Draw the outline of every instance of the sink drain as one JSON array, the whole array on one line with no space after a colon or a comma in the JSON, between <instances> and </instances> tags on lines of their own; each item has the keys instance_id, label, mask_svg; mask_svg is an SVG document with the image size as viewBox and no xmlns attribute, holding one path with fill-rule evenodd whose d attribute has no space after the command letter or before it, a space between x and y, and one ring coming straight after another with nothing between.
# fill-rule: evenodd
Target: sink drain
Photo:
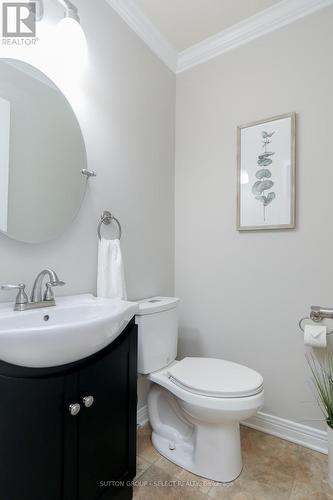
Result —
<instances>
[{"instance_id":1,"label":"sink drain","mask_svg":"<svg viewBox=\"0 0 333 500\"><path fill-rule=\"evenodd\" d=\"M45 322L49 321L50 318L49 315L45 315L43 319L45 320L43 321L47 321Z\"/></svg>"}]
</instances>

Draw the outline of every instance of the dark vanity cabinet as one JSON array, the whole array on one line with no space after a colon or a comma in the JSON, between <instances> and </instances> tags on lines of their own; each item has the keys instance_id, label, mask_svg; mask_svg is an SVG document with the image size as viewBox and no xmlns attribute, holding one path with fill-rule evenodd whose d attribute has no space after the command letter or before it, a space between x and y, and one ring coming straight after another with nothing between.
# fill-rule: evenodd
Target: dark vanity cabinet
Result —
<instances>
[{"instance_id":1,"label":"dark vanity cabinet","mask_svg":"<svg viewBox=\"0 0 333 500\"><path fill-rule=\"evenodd\" d=\"M133 320L116 340L97 354L78 362L60 367L44 369L31 369L0 363L0 500L96 500L127 499L132 497L131 480L135 477L136 435L136 410L137 396L136 391L137 369L137 328Z\"/></svg>"}]
</instances>

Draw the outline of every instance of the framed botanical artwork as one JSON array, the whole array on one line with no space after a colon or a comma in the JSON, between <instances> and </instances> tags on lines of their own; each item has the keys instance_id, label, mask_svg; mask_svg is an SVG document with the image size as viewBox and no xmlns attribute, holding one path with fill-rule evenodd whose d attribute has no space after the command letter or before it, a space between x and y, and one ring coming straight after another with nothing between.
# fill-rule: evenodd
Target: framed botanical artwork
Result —
<instances>
[{"instance_id":1,"label":"framed botanical artwork","mask_svg":"<svg viewBox=\"0 0 333 500\"><path fill-rule=\"evenodd\" d=\"M238 128L237 208L237 229L241 231L246 230L279 229L290 229L295 228L295 131L296 117L295 113L291 113L240 126Z\"/></svg>"}]
</instances>

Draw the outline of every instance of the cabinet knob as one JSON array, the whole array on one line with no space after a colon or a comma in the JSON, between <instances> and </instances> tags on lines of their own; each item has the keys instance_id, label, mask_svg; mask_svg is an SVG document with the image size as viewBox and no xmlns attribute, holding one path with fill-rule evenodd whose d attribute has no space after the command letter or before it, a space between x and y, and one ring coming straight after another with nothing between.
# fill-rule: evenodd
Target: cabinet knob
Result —
<instances>
[{"instance_id":1,"label":"cabinet knob","mask_svg":"<svg viewBox=\"0 0 333 500\"><path fill-rule=\"evenodd\" d=\"M72 416L75 416L79 414L81 407L79 403L74 403L76 404L70 404L69 407L69 411Z\"/></svg>"},{"instance_id":2,"label":"cabinet knob","mask_svg":"<svg viewBox=\"0 0 333 500\"><path fill-rule=\"evenodd\" d=\"M87 396L83 398L83 403L86 408L90 408L94 403L94 397L92 396Z\"/></svg>"}]
</instances>

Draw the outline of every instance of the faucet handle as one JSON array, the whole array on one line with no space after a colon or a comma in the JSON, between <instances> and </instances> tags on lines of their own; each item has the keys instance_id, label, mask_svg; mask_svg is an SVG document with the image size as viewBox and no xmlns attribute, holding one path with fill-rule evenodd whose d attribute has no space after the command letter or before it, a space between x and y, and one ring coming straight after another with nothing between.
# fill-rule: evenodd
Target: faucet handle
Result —
<instances>
[{"instance_id":1,"label":"faucet handle","mask_svg":"<svg viewBox=\"0 0 333 500\"><path fill-rule=\"evenodd\" d=\"M25 284L3 284L5 285L0 285L0 290L6 291L5 290L21 289L25 289Z\"/></svg>"},{"instance_id":2,"label":"faucet handle","mask_svg":"<svg viewBox=\"0 0 333 500\"><path fill-rule=\"evenodd\" d=\"M15 285L13 284L6 284L4 285L0 285L0 290L5 291L13 290L18 289L19 291L16 298L16 305L27 304L28 302L28 297L25 291L25 284L19 284Z\"/></svg>"},{"instance_id":3,"label":"faucet handle","mask_svg":"<svg viewBox=\"0 0 333 500\"><path fill-rule=\"evenodd\" d=\"M59 281L50 282L46 283L46 288L43 299L45 301L53 301L54 299L54 294L52 288L55 287L60 286L64 286L66 283L64 281L58 280Z\"/></svg>"}]
</instances>

